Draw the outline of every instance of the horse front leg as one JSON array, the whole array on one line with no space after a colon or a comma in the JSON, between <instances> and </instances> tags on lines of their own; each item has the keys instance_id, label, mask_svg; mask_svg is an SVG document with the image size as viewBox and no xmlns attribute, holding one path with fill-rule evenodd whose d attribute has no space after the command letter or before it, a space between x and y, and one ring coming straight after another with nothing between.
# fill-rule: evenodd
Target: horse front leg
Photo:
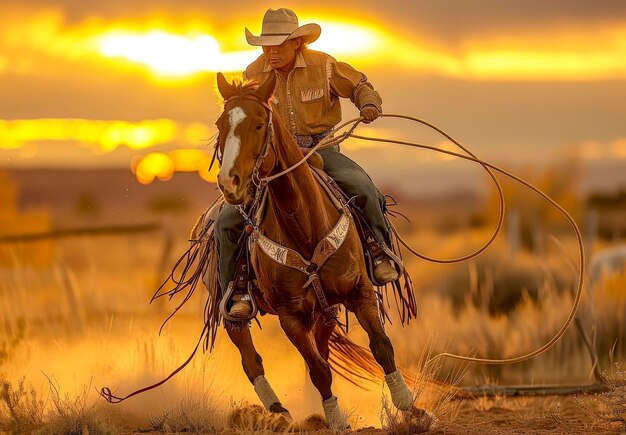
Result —
<instances>
[{"instance_id":1,"label":"horse front leg","mask_svg":"<svg viewBox=\"0 0 626 435\"><path fill-rule=\"evenodd\" d=\"M408 416L421 420L420 424L429 427L434 420L434 416L422 409L413 406L414 401L412 392L407 385L401 373L396 367L392 343L386 334L379 314L379 310L375 293L371 283L363 283L358 296L348 308L355 313L357 319L368 335L370 348L375 359L383 369L385 374L385 380L389 388L394 406L399 410L405 412Z\"/></svg>"},{"instance_id":2,"label":"horse front leg","mask_svg":"<svg viewBox=\"0 0 626 435\"><path fill-rule=\"evenodd\" d=\"M288 410L284 408L265 376L262 358L255 348L247 322L230 322L226 321L226 329L229 337L238 349L241 355L243 368L248 378L253 385L256 393L266 409L273 413L279 413L291 420L292 418Z\"/></svg>"},{"instance_id":3,"label":"horse front leg","mask_svg":"<svg viewBox=\"0 0 626 435\"><path fill-rule=\"evenodd\" d=\"M332 375L330 367L325 358L321 355L313 333L310 328L305 327L299 317L293 314L279 314L280 324L289 339L303 357L308 367L311 381L321 394L322 404L327 422L330 427L337 430L343 430L350 427L345 414L339 409L337 397L333 395L331 387L332 383ZM324 335L328 334L328 330L323 330L320 334ZM326 358L329 352L326 348Z\"/></svg>"}]
</instances>

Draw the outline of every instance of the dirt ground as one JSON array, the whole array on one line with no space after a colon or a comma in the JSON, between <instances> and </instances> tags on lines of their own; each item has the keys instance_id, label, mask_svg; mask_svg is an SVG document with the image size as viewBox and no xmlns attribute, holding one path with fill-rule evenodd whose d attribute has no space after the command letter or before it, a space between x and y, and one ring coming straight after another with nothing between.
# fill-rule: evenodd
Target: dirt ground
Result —
<instances>
[{"instance_id":1,"label":"dirt ground","mask_svg":"<svg viewBox=\"0 0 626 435\"><path fill-rule=\"evenodd\" d=\"M442 420L440 426L427 433L464 434L472 433L491 434L599 434L623 434L626 427L624 420L626 416L626 390L622 390L595 396L558 396L511 398L498 397L494 399L483 398L464 402L459 408L456 417L448 421Z\"/></svg>"},{"instance_id":2,"label":"dirt ground","mask_svg":"<svg viewBox=\"0 0 626 435\"><path fill-rule=\"evenodd\" d=\"M399 420L391 423L384 430L371 427L356 428L351 432L347 431L342 433L356 433L361 435L406 434L420 433L433 434L479 434L483 435L508 434L626 434L626 387L619 387L608 393L597 395L524 397L510 397L480 398L458 402L450 408L450 415L440 416L435 426L425 432L414 426L408 425ZM258 424L267 426L268 420L244 421L245 427L232 428L222 433L229 435L280 433L270 430L251 430L251 426ZM295 433L308 433L320 435L332 435L338 433L330 430L307 431L301 426ZM314 416L307 418L316 421Z\"/></svg>"}]
</instances>

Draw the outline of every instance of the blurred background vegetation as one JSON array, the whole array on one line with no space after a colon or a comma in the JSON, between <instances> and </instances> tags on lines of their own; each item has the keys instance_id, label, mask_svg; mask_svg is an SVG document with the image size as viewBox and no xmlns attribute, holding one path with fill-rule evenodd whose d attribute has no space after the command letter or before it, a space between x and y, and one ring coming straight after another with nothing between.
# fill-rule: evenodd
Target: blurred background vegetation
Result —
<instances>
[{"instance_id":1,"label":"blurred background vegetation","mask_svg":"<svg viewBox=\"0 0 626 435\"><path fill-rule=\"evenodd\" d=\"M118 191L83 189L65 192L62 206L43 197L35 201L23 196L19 179L25 175L2 172L0 178L0 377L4 386L4 420L11 397L20 397L34 409L55 410L54 401L37 402L45 396L72 402L84 424L107 428L112 417L131 422L139 412L158 418L168 412L171 398L199 397L224 404L228 398L220 395L227 388L231 396L255 401L231 344L220 338L213 354L200 356L162 391L133 403L103 420L92 408L94 388L85 391L85 386L114 385L125 392L158 380L176 367L187 356L202 327L203 289L185 307L179 318L158 337L155 332L173 305L164 302L148 305L150 297L178 257L187 248L187 235L197 216L218 192L179 174L168 183L154 184L138 193L124 187L133 204L126 209ZM478 258L455 265L437 265L406 256L406 264L416 286L420 317L404 330L397 322L386 326L395 347L398 364L418 372L426 354L444 351L495 358L510 357L529 352L547 342L563 324L571 307L577 280L577 249L573 231L565 219L546 202L521 187L502 180L508 207L504 229L494 245ZM578 316L596 351L602 371L626 359L626 201L626 191L582 195L577 183L581 175L574 159L541 171L523 169L519 175L536 185L570 212L584 233L586 254L585 293ZM400 199L398 207L412 222L397 221L399 232L418 251L436 257L454 257L477 249L490 236L497 219L497 195L458 196L432 200ZM460 383L464 385L496 384L593 383L593 368L579 331L572 327L554 348L527 363L509 366L469 366ZM282 334L275 319L262 318L263 331L253 328L269 374L282 372L278 387L285 391L300 390L306 399L297 405L303 413L315 408L315 392L306 379L303 364ZM341 397L365 398L359 389L336 379ZM380 402L375 400L358 411L372 422ZM442 380L458 366L446 361L437 375ZM42 421L41 410L22 420L22 427ZM353 325L350 335L358 342L367 344L363 331ZM225 386L224 377L239 382L239 387ZM222 398L207 397L207 390ZM70 184L79 184L83 173ZM375 387L369 394L380 394ZM292 362L285 371L285 361Z\"/></svg>"}]
</instances>

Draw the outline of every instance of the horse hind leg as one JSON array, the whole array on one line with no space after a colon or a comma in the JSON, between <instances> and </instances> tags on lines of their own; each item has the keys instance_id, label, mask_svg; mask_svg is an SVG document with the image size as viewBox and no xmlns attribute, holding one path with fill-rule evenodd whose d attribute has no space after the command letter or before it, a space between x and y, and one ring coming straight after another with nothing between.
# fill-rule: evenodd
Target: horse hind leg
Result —
<instances>
[{"instance_id":1,"label":"horse hind leg","mask_svg":"<svg viewBox=\"0 0 626 435\"><path fill-rule=\"evenodd\" d=\"M241 355L243 368L245 373L252 384L257 395L267 410L273 413L279 413L291 420L292 418L288 410L284 408L265 376L262 358L255 348L250 332L250 328L247 324L242 322L238 324L231 322L227 322L226 329L229 337L238 349Z\"/></svg>"},{"instance_id":2,"label":"horse hind leg","mask_svg":"<svg viewBox=\"0 0 626 435\"><path fill-rule=\"evenodd\" d=\"M361 296L351 304L348 308L355 313L357 319L368 335L370 348L375 359L383 369L386 382L389 388L394 406L402 411L412 411L417 409L413 407L413 395L400 372L396 367L392 343L386 334L379 315L379 309L374 291L370 283L369 292L365 284L362 289Z\"/></svg>"}]
</instances>

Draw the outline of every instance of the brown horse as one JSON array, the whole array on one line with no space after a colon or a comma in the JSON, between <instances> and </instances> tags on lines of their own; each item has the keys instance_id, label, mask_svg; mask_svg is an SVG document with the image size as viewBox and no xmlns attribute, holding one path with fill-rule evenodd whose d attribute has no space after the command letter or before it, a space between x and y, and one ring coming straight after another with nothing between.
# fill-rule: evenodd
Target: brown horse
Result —
<instances>
[{"instance_id":1,"label":"brown horse","mask_svg":"<svg viewBox=\"0 0 626 435\"><path fill-rule=\"evenodd\" d=\"M234 205L248 205L252 200L258 180L289 168L303 158L303 154L278 116L272 113L268 103L277 79L273 73L266 82L257 87L253 84L231 84L219 73L217 79L219 92L225 101L223 113L216 123L219 131L218 147L223 157L218 179L218 183L226 201ZM256 241L250 254L260 289L254 298L258 307L267 313L277 315L284 332L303 357L309 369L311 380L320 393L327 420L331 427L341 429L348 427L346 417L340 410L332 390L332 377L329 362L329 339L338 322L327 315L306 274L275 261ZM414 415L425 415L424 411L413 407L413 397L395 364L393 347L383 328L374 287L368 277L360 240L354 223L350 219L344 241L316 273L329 306L341 305L354 314L368 335L372 355L383 369L395 406ZM300 254L303 259L312 259L318 245L336 226L342 214L315 179L311 169L306 165L301 165L267 185L267 205L264 218L257 229L264 237ZM242 328L228 328L228 335L241 353L243 368L265 407L271 411L288 414L265 378L262 359L255 349L248 325Z\"/></svg>"}]
</instances>

